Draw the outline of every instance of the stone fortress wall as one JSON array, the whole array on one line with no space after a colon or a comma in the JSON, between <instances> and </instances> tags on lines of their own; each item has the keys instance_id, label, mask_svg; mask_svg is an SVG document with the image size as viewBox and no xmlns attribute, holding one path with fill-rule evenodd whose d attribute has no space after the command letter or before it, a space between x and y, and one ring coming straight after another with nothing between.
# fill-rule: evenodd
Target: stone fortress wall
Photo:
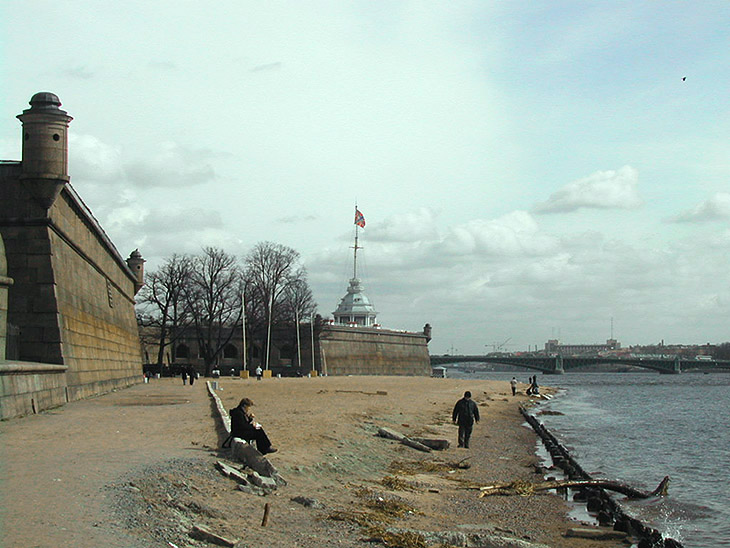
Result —
<instances>
[{"instance_id":1,"label":"stone fortress wall","mask_svg":"<svg viewBox=\"0 0 730 548\"><path fill-rule=\"evenodd\" d=\"M31 107L19 116L23 125L23 160L0 162L0 238L5 244L0 249L0 332L0 408L0 418L21 416L139 382L142 378L141 351L134 308L134 295L141 286L144 262L138 252L124 260L84 203L68 183L66 131L71 118L59 109L60 101L51 93L38 93L31 100ZM5 325L12 327L14 335L7 338ZM7 318L3 318L3 304L6 300ZM3 284L2 277L12 279L12 283Z\"/></svg>"},{"instance_id":2,"label":"stone fortress wall","mask_svg":"<svg viewBox=\"0 0 730 548\"><path fill-rule=\"evenodd\" d=\"M394 331L369 327L355 327L339 325L323 325L318 337L319 370L329 375L396 375L431 376L431 369L428 345L430 334L410 332Z\"/></svg>"}]
</instances>

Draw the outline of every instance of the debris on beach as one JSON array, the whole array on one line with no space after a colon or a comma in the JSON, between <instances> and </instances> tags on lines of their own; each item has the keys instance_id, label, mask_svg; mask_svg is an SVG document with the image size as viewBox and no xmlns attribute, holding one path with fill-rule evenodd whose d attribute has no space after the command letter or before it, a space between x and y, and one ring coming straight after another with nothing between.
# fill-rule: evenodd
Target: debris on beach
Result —
<instances>
[{"instance_id":1,"label":"debris on beach","mask_svg":"<svg viewBox=\"0 0 730 548\"><path fill-rule=\"evenodd\" d=\"M416 489L408 482L397 476L389 475L382 478L380 482L382 485L390 489L400 491L415 491Z\"/></svg>"},{"instance_id":2,"label":"debris on beach","mask_svg":"<svg viewBox=\"0 0 730 548\"><path fill-rule=\"evenodd\" d=\"M199 524L194 525L189 533L189 536L194 539L217 545L231 548L235 546L238 540L229 539L214 533L211 529Z\"/></svg>"},{"instance_id":3,"label":"debris on beach","mask_svg":"<svg viewBox=\"0 0 730 548\"><path fill-rule=\"evenodd\" d=\"M492 495L513 495L528 496L537 491L582 487L597 487L621 493L632 499L644 499L659 496L666 496L670 477L666 476L653 492L642 491L618 482L607 480L557 480L533 483L521 480L517 480L509 483L499 483L480 487L480 497Z\"/></svg>"},{"instance_id":4,"label":"debris on beach","mask_svg":"<svg viewBox=\"0 0 730 548\"><path fill-rule=\"evenodd\" d=\"M429 452L432 450L441 450L448 449L450 445L449 441L444 439L426 438L411 438L393 429L385 427L378 427L378 436L389 439L401 442L403 444L424 452Z\"/></svg>"},{"instance_id":5,"label":"debris on beach","mask_svg":"<svg viewBox=\"0 0 730 548\"><path fill-rule=\"evenodd\" d=\"M385 438L394 440L411 447L424 452L430 452L431 448L409 438L403 434L392 429L383 427L379 427L378 430L378 436Z\"/></svg>"},{"instance_id":6,"label":"debris on beach","mask_svg":"<svg viewBox=\"0 0 730 548\"><path fill-rule=\"evenodd\" d=\"M489 529L474 529L468 532L443 530L439 531L428 531L390 527L382 531L382 536L373 538L373 540L382 542L387 546L410 548L443 547L453 547L460 546L514 548L551 548L545 544L530 542L523 539L507 536L497 531Z\"/></svg>"},{"instance_id":7,"label":"debris on beach","mask_svg":"<svg viewBox=\"0 0 730 548\"><path fill-rule=\"evenodd\" d=\"M450 442L444 439L426 438L414 437L413 440L435 450L444 450L450 448Z\"/></svg>"},{"instance_id":8,"label":"debris on beach","mask_svg":"<svg viewBox=\"0 0 730 548\"><path fill-rule=\"evenodd\" d=\"M359 390L346 390L338 389L334 392L341 393L355 393L368 395L372 395L387 396L389 392L385 391L379 390L375 392L370 392ZM319 391L322 392L327 392L325 391Z\"/></svg>"},{"instance_id":9,"label":"debris on beach","mask_svg":"<svg viewBox=\"0 0 730 548\"><path fill-rule=\"evenodd\" d=\"M398 531L375 526L368 530L369 537L365 539L368 542L378 542L387 546L403 548L426 548L428 545L425 537L417 532L409 531Z\"/></svg>"}]
</instances>

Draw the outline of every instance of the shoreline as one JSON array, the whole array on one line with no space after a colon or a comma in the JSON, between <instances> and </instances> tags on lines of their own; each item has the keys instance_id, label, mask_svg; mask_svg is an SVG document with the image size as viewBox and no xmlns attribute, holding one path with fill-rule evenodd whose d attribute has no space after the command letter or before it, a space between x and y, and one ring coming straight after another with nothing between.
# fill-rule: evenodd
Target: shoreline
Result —
<instances>
[{"instance_id":1,"label":"shoreline","mask_svg":"<svg viewBox=\"0 0 730 548\"><path fill-rule=\"evenodd\" d=\"M256 403L254 410L281 451L269 459L290 484L280 494L303 489L327 488L326 507L336 510L366 507L366 502L351 494L358 489L368 488L382 498L395 497L411 505L416 511L395 523L400 528L424 531L456 531L480 528L493 530L529 543L582 548L626 546L619 542L564 538L565 530L580 525L569 517L570 507L557 495L480 499L474 487L493 482L543 479L537 473L536 434L523 424L518 404L535 400L523 394L527 385L520 385L522 394L512 397L508 382L470 379L434 379L419 377L327 377L307 380L309 390L302 394L308 399L310 416L317 417L321 411L318 399L326 400L328 419L337 423L329 434L326 429L298 427L296 433L286 426L286 419L297 413L297 405L289 404L280 418L275 416L282 396L287 397L286 378L238 385L234 379L219 393L227 409L233 407L241 396L251 397ZM471 449L456 449L456 427L450 422L452 406L465 390L471 390L482 415L482 421L475 425ZM449 439L451 446L448 450L423 453L375 436L378 427L393 428L408 436ZM436 472L423 471L435 464L453 464L467 458L472 467L463 470L450 466ZM385 488L382 480L389 477L405 485L404 490ZM318 454L310 450L317 438L321 444ZM360 460L352 449L360 451L368 457ZM402 473L409 468L416 473ZM287 441L279 443L281 434Z\"/></svg>"},{"instance_id":2,"label":"shoreline","mask_svg":"<svg viewBox=\"0 0 730 548\"><path fill-rule=\"evenodd\" d=\"M517 406L530 398L521 394L513 398L507 382L464 379L436 379L425 377L328 377L254 380L233 378L218 379L223 406L229 410L244 396L255 400L254 412L280 452L267 457L288 483L265 498L245 493L215 469L215 461L229 459L230 453L218 450L224 438L205 381L184 387L179 379L160 379L30 417L0 423L2 470L4 548L27 546L30 538L39 546L62 545L90 548L102 545L131 548L173 544L180 548L209 546L187 536L193 524L200 524L227 538L241 539L237 548L271 546L310 548L374 546L366 540L368 529L352 521L331 519L346 512L373 517L372 506L380 499L399 502L411 509L376 525L424 531L470 531L485 529L535 545L569 548L618 548L619 542L564 538L565 529L578 524L568 518L568 506L557 495L479 498L473 487L497 481L536 480L536 434L524 425ZM466 389L472 391L483 419L474 429L471 450L455 448L457 427L451 423L451 409ZM407 435L449 439L450 449L425 453L375 435L378 427L390 427ZM307 507L291 500L296 497L315 498L323 507ZM265 502L271 506L268 526L260 526ZM452 466L465 459L472 465L468 470Z\"/></svg>"}]
</instances>

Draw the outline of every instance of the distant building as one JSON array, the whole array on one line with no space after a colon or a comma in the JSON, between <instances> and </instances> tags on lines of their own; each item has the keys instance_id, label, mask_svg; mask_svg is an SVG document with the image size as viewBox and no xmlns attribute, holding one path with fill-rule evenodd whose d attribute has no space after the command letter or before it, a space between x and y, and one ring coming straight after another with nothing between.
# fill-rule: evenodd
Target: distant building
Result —
<instances>
[{"instance_id":1,"label":"distant building","mask_svg":"<svg viewBox=\"0 0 730 548\"><path fill-rule=\"evenodd\" d=\"M568 356L577 355L597 355L602 352L613 351L619 350L621 347L620 343L614 339L607 340L605 344L562 344L558 339L550 339L545 344L545 352L548 354L556 354Z\"/></svg>"},{"instance_id":2,"label":"distant building","mask_svg":"<svg viewBox=\"0 0 730 548\"><path fill-rule=\"evenodd\" d=\"M68 127L72 118L62 109L60 99L52 93L42 92L32 96L30 107L18 116L22 124L22 161L0 161L0 419L24 415L140 382L142 375L141 352L134 307L136 293L142 286L144 260L137 250L125 261L90 211L68 182Z\"/></svg>"},{"instance_id":3,"label":"distant building","mask_svg":"<svg viewBox=\"0 0 730 548\"><path fill-rule=\"evenodd\" d=\"M377 325L377 314L374 307L367 296L365 295L361 280L355 277L350 280L346 295L341 300L337 308L333 313L334 320L335 324L368 327L372 327Z\"/></svg>"}]
</instances>

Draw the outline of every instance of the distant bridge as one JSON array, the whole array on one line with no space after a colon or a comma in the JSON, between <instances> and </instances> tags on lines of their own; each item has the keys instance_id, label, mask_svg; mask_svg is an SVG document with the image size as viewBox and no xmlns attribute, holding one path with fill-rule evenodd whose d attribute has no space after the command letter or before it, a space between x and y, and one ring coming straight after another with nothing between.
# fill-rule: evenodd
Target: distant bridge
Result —
<instances>
[{"instance_id":1,"label":"distant bridge","mask_svg":"<svg viewBox=\"0 0 730 548\"><path fill-rule=\"evenodd\" d=\"M591 365L604 364L613 364L628 365L656 371L667 374L676 374L693 369L714 370L730 370L730 360L704 360L673 358L627 358L605 357L583 357L551 356L499 357L474 355L470 356L455 356L446 355L430 357L432 367L449 364L466 363L489 363L511 365L539 371L548 374L559 374Z\"/></svg>"}]
</instances>

